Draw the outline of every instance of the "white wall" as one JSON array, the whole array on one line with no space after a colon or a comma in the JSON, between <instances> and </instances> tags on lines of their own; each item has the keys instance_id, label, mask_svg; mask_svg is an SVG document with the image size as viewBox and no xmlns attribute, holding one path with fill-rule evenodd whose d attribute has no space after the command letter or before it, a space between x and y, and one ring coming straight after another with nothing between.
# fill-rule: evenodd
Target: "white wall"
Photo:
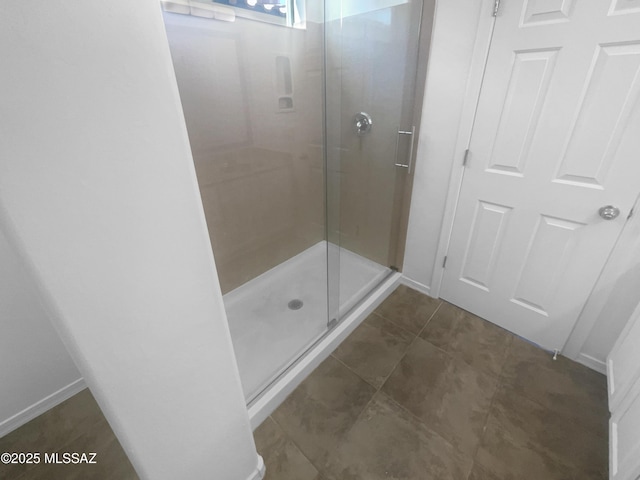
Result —
<instances>
[{"instance_id":1,"label":"white wall","mask_svg":"<svg viewBox=\"0 0 640 480\"><path fill-rule=\"evenodd\" d=\"M0 436L4 435L77 392L84 387L80 374L74 364L40 304L36 289L20 261L0 230L0 421Z\"/></svg>"},{"instance_id":2,"label":"white wall","mask_svg":"<svg viewBox=\"0 0 640 480\"><path fill-rule=\"evenodd\" d=\"M443 259L436 259L452 168L460 164L455 157L467 88L471 88L469 82L477 33L482 14L490 15L486 2L470 2L466 0L437 1L436 6L420 132L417 153L403 273L410 281L412 285L426 293L431 293L431 284L436 262Z\"/></svg>"},{"instance_id":3,"label":"white wall","mask_svg":"<svg viewBox=\"0 0 640 480\"><path fill-rule=\"evenodd\" d=\"M620 333L633 312L640 302L640 249L636 249L633 253L626 268L621 273L614 284L613 289L599 315L597 321L581 351L581 356L586 356L604 363Z\"/></svg>"},{"instance_id":4,"label":"white wall","mask_svg":"<svg viewBox=\"0 0 640 480\"><path fill-rule=\"evenodd\" d=\"M36 281L53 323L142 479L234 479L257 478L259 464L244 402L198 190L176 84L157 0L89 2L23 0L3 3L0 18L0 56L3 60L0 90L0 225Z\"/></svg>"}]
</instances>

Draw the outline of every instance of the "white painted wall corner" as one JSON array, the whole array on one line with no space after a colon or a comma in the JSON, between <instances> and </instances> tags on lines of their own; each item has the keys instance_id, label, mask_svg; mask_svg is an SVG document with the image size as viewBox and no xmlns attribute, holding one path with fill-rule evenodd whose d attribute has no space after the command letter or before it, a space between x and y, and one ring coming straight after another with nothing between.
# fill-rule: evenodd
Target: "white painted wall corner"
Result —
<instances>
[{"instance_id":1,"label":"white painted wall corner","mask_svg":"<svg viewBox=\"0 0 640 480\"><path fill-rule=\"evenodd\" d=\"M54 407L65 401L86 388L85 381L81 378L33 404L11 417L0 423L0 437L4 436Z\"/></svg>"}]
</instances>

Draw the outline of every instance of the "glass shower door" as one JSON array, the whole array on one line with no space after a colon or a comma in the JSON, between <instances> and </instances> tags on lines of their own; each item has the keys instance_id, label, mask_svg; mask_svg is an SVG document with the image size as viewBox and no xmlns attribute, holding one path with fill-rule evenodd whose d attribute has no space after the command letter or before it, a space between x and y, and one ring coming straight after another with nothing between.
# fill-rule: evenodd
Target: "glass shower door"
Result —
<instances>
[{"instance_id":1,"label":"glass shower door","mask_svg":"<svg viewBox=\"0 0 640 480\"><path fill-rule=\"evenodd\" d=\"M163 14L206 218L240 375L247 402L253 401L330 331L328 330L398 265L396 250L404 188L415 135L397 133L411 132L418 37L422 7L419 0L308 0L305 21L297 27L265 21L266 11L275 9L271 1L244 2L252 13L249 17L225 0L215 0L215 12L226 12L214 18L189 15L190 10L170 9ZM202 9L212 8L210 0L198 0Z\"/></svg>"},{"instance_id":2,"label":"glass shower door","mask_svg":"<svg viewBox=\"0 0 640 480\"><path fill-rule=\"evenodd\" d=\"M340 319L389 274L401 266L398 251L401 236L403 204L406 200L405 184L412 173L414 146L417 142L415 127L415 89L422 0L380 0L370 1L326 0L325 5L327 184L328 291L330 319Z\"/></svg>"},{"instance_id":3,"label":"glass shower door","mask_svg":"<svg viewBox=\"0 0 640 480\"><path fill-rule=\"evenodd\" d=\"M165 11L165 24L194 160L197 177L236 357L247 402L252 401L327 332L326 270L323 104L323 18L321 2L314 2L313 19L309 17L304 30L237 15L234 22ZM237 11L230 6L217 6L230 14ZM260 2L256 10L272 4ZM204 9L212 2L201 1Z\"/></svg>"}]
</instances>

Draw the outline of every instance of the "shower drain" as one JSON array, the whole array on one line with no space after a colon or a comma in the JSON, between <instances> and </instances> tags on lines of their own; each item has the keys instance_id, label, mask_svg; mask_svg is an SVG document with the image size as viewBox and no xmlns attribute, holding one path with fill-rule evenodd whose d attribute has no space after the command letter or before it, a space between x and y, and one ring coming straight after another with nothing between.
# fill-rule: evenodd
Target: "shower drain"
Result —
<instances>
[{"instance_id":1,"label":"shower drain","mask_svg":"<svg viewBox=\"0 0 640 480\"><path fill-rule=\"evenodd\" d=\"M303 306L303 301L298 299L294 299L288 302L288 308L292 310L298 310L302 308Z\"/></svg>"}]
</instances>

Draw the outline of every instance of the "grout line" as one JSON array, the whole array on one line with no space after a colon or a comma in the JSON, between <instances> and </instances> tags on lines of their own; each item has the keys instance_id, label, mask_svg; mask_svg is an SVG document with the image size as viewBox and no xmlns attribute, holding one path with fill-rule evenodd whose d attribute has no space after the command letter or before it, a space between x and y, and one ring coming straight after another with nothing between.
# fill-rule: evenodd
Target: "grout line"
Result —
<instances>
[{"instance_id":1,"label":"grout line","mask_svg":"<svg viewBox=\"0 0 640 480\"><path fill-rule=\"evenodd\" d=\"M381 390L388 380L393 374L406 356L408 351L411 349L418 339L421 341L426 341L419 336L439 310L443 302L441 300L440 303L434 311L420 331L417 335L411 334L415 336L405 349L402 355L382 384L379 390ZM442 351L448 355L450 354L439 348L434 345L434 347ZM432 345L429 341L428 344Z\"/></svg>"},{"instance_id":2,"label":"grout line","mask_svg":"<svg viewBox=\"0 0 640 480\"><path fill-rule=\"evenodd\" d=\"M512 351L514 347L514 341L517 337L518 339L522 338L514 334L514 338L509 346L505 360L503 364L503 368L501 370L499 379L500 381L498 388L499 390L503 387L513 386L506 382L503 375L504 369L508 361L512 355ZM542 404L538 400L527 395L514 390L509 392L508 391L509 395L515 395L519 397L527 400L537 405L544 410L558 412L547 406Z\"/></svg>"},{"instance_id":3,"label":"grout line","mask_svg":"<svg viewBox=\"0 0 640 480\"><path fill-rule=\"evenodd\" d=\"M398 324L391 319L388 318L382 315L376 311L375 310L372 314L377 316L384 321L390 323L397 328L413 336L416 336L416 334L410 331L404 327Z\"/></svg>"},{"instance_id":4,"label":"grout line","mask_svg":"<svg viewBox=\"0 0 640 480\"><path fill-rule=\"evenodd\" d=\"M435 316L439 311L443 304L444 303L441 299L439 304L427 321L420 330L416 336L419 337L423 332Z\"/></svg>"},{"instance_id":5,"label":"grout line","mask_svg":"<svg viewBox=\"0 0 640 480\"><path fill-rule=\"evenodd\" d=\"M413 344L418 336L412 332L374 311L372 313L380 318L384 321L386 321L399 328L413 337L404 349L400 357L391 370L384 378L379 387L378 388L351 367L335 355L336 348L330 355L350 371L355 374L369 385L376 389L376 392L380 391L383 386L396 369L397 367L404 358L407 352ZM422 331L438 311L442 303L442 301L434 311L427 321L426 325L420 330ZM365 319L360 326L364 325L375 330L377 328L367 324ZM388 334L394 337L396 335ZM353 331L350 336L354 333ZM346 342L349 337L347 337Z\"/></svg>"},{"instance_id":6,"label":"grout line","mask_svg":"<svg viewBox=\"0 0 640 480\"><path fill-rule=\"evenodd\" d=\"M512 338L510 343L507 348L505 354L499 373L497 376L497 383L496 388L492 396L490 404L487 412L481 434L479 440L472 458L474 466L476 460L477 454L484 440L489 419L493 411L495 401L498 391L500 391L504 383L504 371L511 354L514 343Z\"/></svg>"},{"instance_id":7,"label":"grout line","mask_svg":"<svg viewBox=\"0 0 640 480\"><path fill-rule=\"evenodd\" d=\"M507 351L501 367L500 372L497 376L497 382L496 387L491 398L491 401L487 410L481 433L478 438L478 442L472 457L473 463L474 465L476 460L477 454L484 439L485 438L488 421L492 413L496 397L498 392L501 388L503 384L503 373L506 365L506 361L509 356L511 348L512 343L507 349ZM470 470L469 475L472 474Z\"/></svg>"},{"instance_id":8,"label":"grout line","mask_svg":"<svg viewBox=\"0 0 640 480\"><path fill-rule=\"evenodd\" d=\"M396 401L394 398L382 391L380 391L379 394L384 396L389 401L395 405L401 410L407 414L412 418L420 425L426 429L431 433L439 438L454 449L454 450L462 455L467 457L472 460L473 464L473 458L440 434L422 419L416 415L404 406Z\"/></svg>"},{"instance_id":9,"label":"grout line","mask_svg":"<svg viewBox=\"0 0 640 480\"><path fill-rule=\"evenodd\" d=\"M376 389L376 393L381 390L384 385L389 378L393 373L402 360L413 343L416 337L412 334L414 337L407 345L403 351L400 357L394 364L389 374L386 375L378 388L366 379L360 374L347 364L337 357L332 352L331 356L350 371L364 381L369 385Z\"/></svg>"},{"instance_id":10,"label":"grout line","mask_svg":"<svg viewBox=\"0 0 640 480\"><path fill-rule=\"evenodd\" d=\"M352 373L354 374L363 381L376 390L376 393L380 388L373 385L366 379L352 368L337 357L333 355L333 352L330 356L332 357Z\"/></svg>"},{"instance_id":11,"label":"grout line","mask_svg":"<svg viewBox=\"0 0 640 480\"><path fill-rule=\"evenodd\" d=\"M414 338L405 351L401 359L402 360L406 356L406 352L411 348L416 341L416 339L420 339L421 341L427 341L419 337L426 327L434 317L439 310L442 304L441 300L440 303L428 319L424 326L420 330L417 334L414 334ZM441 348L434 345L434 347L439 349L443 351ZM432 343L428 342L430 345Z\"/></svg>"},{"instance_id":12,"label":"grout line","mask_svg":"<svg viewBox=\"0 0 640 480\"><path fill-rule=\"evenodd\" d=\"M466 457L472 461L466 477L468 479L476 467L483 471L482 465L477 462L478 453L486 437L489 420L495 411L497 397L499 392L513 386L512 382L508 381L505 375L507 366L513 357L517 347L514 336L506 349L498 373L489 372L464 362L469 367L483 374L488 375L496 379L496 387L491 397L481 430L479 434L477 444L467 453L456 446L436 431L428 424L384 391L383 387L406 357L408 352L416 342L418 338L453 359L457 358L456 353L447 351L420 337L424 331L442 307L444 300L440 302L424 325L416 335L387 317L375 311L371 313L388 322L413 336L389 374L385 377L379 388L373 385L361 375L335 355L332 351L330 356L349 371L375 390L362 409L358 413L349 427L339 439L341 441L348 436L354 427L363 417L364 413L379 395L383 396L385 400L396 406L400 411L404 412L420 426L426 429ZM286 436L321 475L326 476L325 470L312 462L297 444L274 418L269 417L280 427ZM507 390L507 394L512 394L532 402L546 410L552 410L529 396ZM339 441L336 441L323 458L329 458L339 448ZM576 471L580 467L553 459L554 461L568 468L572 471ZM368 327L377 329L369 324Z\"/></svg>"},{"instance_id":13,"label":"grout line","mask_svg":"<svg viewBox=\"0 0 640 480\"><path fill-rule=\"evenodd\" d=\"M273 416L274 415L270 415L266 418L269 418L278 426L285 436L287 440L291 442L302 455L314 468L318 474L322 474L324 477L324 472L308 457L300 446L290 435L285 429Z\"/></svg>"}]
</instances>

